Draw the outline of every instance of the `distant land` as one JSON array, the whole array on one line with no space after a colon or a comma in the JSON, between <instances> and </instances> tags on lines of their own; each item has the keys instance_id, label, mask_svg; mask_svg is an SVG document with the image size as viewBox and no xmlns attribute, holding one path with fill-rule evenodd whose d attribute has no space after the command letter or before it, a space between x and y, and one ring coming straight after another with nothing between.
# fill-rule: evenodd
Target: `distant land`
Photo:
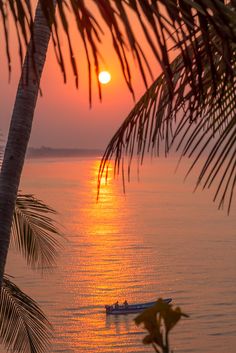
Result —
<instances>
[{"instance_id":1,"label":"distant land","mask_svg":"<svg viewBox=\"0 0 236 353\"><path fill-rule=\"evenodd\" d=\"M94 156L102 156L104 152L104 150L96 149L74 148L54 148L42 146L42 147L38 148L30 147L27 150L27 158L31 158L50 157L79 157L85 156L83 157Z\"/></svg>"}]
</instances>

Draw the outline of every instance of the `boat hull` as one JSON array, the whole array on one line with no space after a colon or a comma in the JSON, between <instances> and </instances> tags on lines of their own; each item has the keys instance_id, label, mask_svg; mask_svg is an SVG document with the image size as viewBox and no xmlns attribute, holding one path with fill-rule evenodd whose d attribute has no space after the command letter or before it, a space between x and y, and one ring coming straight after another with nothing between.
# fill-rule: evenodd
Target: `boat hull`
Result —
<instances>
[{"instance_id":1,"label":"boat hull","mask_svg":"<svg viewBox=\"0 0 236 353\"><path fill-rule=\"evenodd\" d=\"M156 304L156 301L152 302L151 302L139 304L130 304L127 306L123 305L119 305L119 307L117 308L113 305L109 306L107 305L105 306L107 315L117 315L132 314L139 313L152 306ZM162 300L167 303L169 303L173 300L171 298L167 298L167 299Z\"/></svg>"}]
</instances>

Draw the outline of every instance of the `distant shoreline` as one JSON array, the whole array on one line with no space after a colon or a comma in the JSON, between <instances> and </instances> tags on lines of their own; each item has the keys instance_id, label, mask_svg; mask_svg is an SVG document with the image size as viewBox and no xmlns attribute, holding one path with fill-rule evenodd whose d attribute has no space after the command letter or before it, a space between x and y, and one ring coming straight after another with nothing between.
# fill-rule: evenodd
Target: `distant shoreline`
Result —
<instances>
[{"instance_id":1,"label":"distant shoreline","mask_svg":"<svg viewBox=\"0 0 236 353\"><path fill-rule=\"evenodd\" d=\"M64 157L80 157L85 156L83 157L94 156L102 156L104 152L104 150L98 149L75 148L59 148L43 147L37 148L29 147L27 150L26 159L35 158L46 157L44 158L51 157L59 157L57 158Z\"/></svg>"}]
</instances>

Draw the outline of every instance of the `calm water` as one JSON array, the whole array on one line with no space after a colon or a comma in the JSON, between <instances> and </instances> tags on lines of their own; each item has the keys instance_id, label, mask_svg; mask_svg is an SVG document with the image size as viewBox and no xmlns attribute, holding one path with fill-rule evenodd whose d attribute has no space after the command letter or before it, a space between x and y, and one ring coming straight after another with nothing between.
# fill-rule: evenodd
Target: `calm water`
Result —
<instances>
[{"instance_id":1,"label":"calm water","mask_svg":"<svg viewBox=\"0 0 236 353\"><path fill-rule=\"evenodd\" d=\"M56 268L53 273L43 278L27 269L23 262L15 253L11 253L8 262L7 272L15 277L15 282L24 290L38 301L54 326L54 338L52 352L77 353L87 352L102 353L120 353L153 352L152 348L143 346L142 341L144 330L133 323L134 315L115 317L106 317L103 308L105 304L126 299L130 302L139 302L153 300L159 297L172 297L174 305L180 305L183 310L190 315L190 319L183 319L173 332L171 339L174 352L230 353L236 350L236 234L235 205L231 211L231 215L227 217L226 212L218 211L209 192L192 193L193 185L191 179L183 184L183 170L174 175L176 162L170 159L147 162L141 170L140 182L137 181L134 165L132 182L127 187L126 196L122 192L122 182L111 179L108 186L103 188L99 203L96 202L97 171L99 160L95 158L49 159L27 161L21 187L23 191L33 193L59 211L58 221L62 226L67 238Z\"/></svg>"}]
</instances>

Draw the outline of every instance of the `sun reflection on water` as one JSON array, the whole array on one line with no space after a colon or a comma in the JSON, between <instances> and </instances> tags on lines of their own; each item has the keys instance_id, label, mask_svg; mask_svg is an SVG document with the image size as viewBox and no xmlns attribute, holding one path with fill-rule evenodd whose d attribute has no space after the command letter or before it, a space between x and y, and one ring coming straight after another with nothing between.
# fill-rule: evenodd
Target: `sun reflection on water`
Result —
<instances>
[{"instance_id":1,"label":"sun reflection on water","mask_svg":"<svg viewBox=\"0 0 236 353\"><path fill-rule=\"evenodd\" d=\"M73 217L77 220L76 228L77 236L73 242L73 249L74 253L73 264L68 264L68 289L73 292L74 301L73 306L78 307L78 317L72 321L70 331L78 332L78 337L83 333L87 338L89 347L97 347L103 340L103 335L109 333L111 341L117 333L121 334L136 329L132 322L132 330L129 325L131 319L126 319L122 321L106 317L103 305L112 303L118 299L121 301L132 297L132 293L137 290L138 277L136 279L139 260L133 257L133 246L127 235L127 230L126 226L129 221L129 211L125 204L125 199L118 184L109 179L109 187L102 183L99 201L96 201L97 189L97 177L99 161L94 161L90 168L90 172L82 188L87 191L82 193L82 198L80 190L77 190L79 203L78 214L75 213ZM75 346L81 345L73 334L70 338ZM112 164L110 164L109 175L112 175ZM83 339L84 348L86 348L85 340ZM106 344L109 345L109 339L106 339ZM79 277L82 272L83 280Z\"/></svg>"},{"instance_id":2,"label":"sun reflection on water","mask_svg":"<svg viewBox=\"0 0 236 353\"><path fill-rule=\"evenodd\" d=\"M26 267L20 264L13 253L7 269L12 269L21 288L39 302L54 327L55 338L52 349L52 353L128 353L147 352L147 347L142 345L143 331L135 326L132 315L115 317L105 316L104 305L126 299L130 302L137 302L153 300L158 296L169 296L173 298L173 303L182 307L192 318L177 328L174 334L174 351L219 353L225 346L225 352L231 352L235 344L235 301L231 300L235 292L235 218L216 213L208 197L201 192L199 196L191 194L192 185L186 188L180 179L178 184L173 173L169 174L165 162L160 160L157 166L147 166L147 172L140 184L132 182L128 189L127 198L123 196L121 181L117 183L113 180L112 163L110 168L108 188L103 184L99 202L96 203L98 158L93 157L69 159L40 160L29 162L25 170L22 188L24 192L33 193L60 212L60 222L66 230L68 241L58 262L58 268L48 277L43 279L39 276L28 277Z\"/></svg>"},{"instance_id":3,"label":"sun reflection on water","mask_svg":"<svg viewBox=\"0 0 236 353\"><path fill-rule=\"evenodd\" d=\"M123 277L122 272L126 267L127 271L130 267L130 258L126 256L124 249L127 245L127 241L124 237L124 221L130 217L124 204L124 198L120 193L116 184L109 181L109 187L103 184L101 186L100 200L97 203L95 199L97 191L97 175L99 162L95 162L92 166L91 171L91 175L88 179L86 189L90 190L90 195L87 195L89 200L83 211L82 217L84 224L85 231L84 236L84 240L89 244L88 251L86 255L86 262L85 266L90 269L93 273L90 290L91 294L98 293L100 302L106 302L105 298L110 296L110 292L114 293L115 298L119 293L120 284L116 277ZM109 175L112 175L112 164L110 164Z\"/></svg>"}]
</instances>

